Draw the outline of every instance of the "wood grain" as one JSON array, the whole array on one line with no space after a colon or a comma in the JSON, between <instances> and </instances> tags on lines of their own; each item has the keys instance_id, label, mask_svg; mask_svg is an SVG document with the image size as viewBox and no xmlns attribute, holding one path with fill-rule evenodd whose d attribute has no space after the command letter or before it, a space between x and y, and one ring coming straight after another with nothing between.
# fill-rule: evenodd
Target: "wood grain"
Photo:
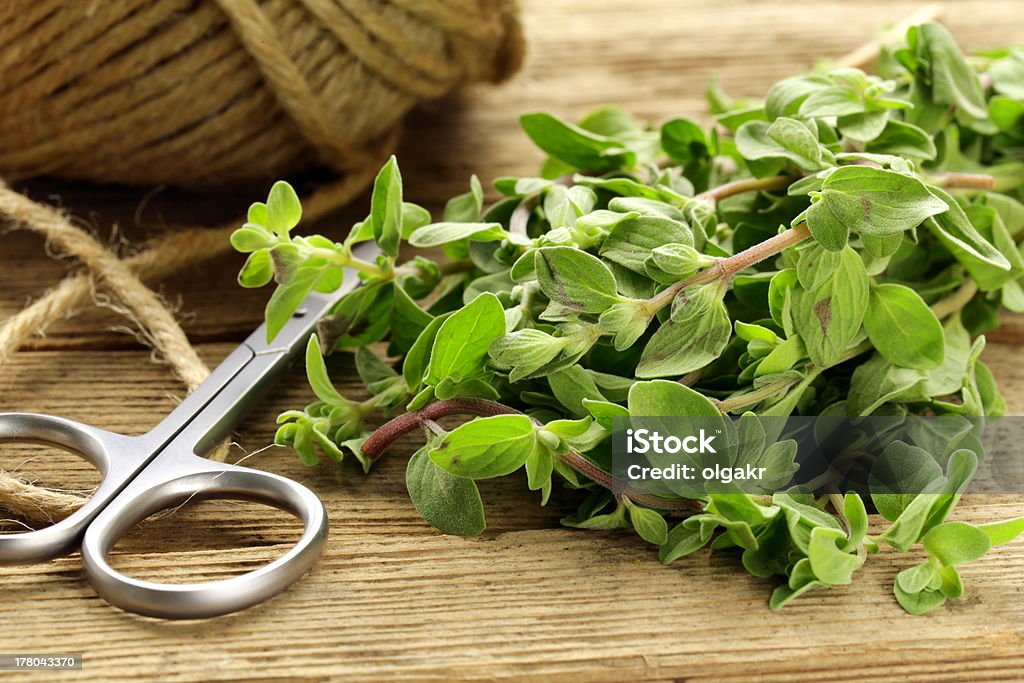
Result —
<instances>
[{"instance_id":1,"label":"wood grain","mask_svg":"<svg viewBox=\"0 0 1024 683\"><path fill-rule=\"evenodd\" d=\"M81 679L238 680L667 680L1019 680L1024 674L1024 543L1009 543L964 570L966 598L925 617L907 617L891 598L892 578L915 558L873 557L852 586L813 593L777 614L766 607L773 582L751 578L732 557L702 553L663 568L654 550L628 534L571 531L557 525L574 503L570 496L542 509L518 476L483 484L490 530L480 538L441 537L418 518L404 490L405 461L416 442L411 438L364 477L352 462L309 469L278 448L253 454L245 463L295 478L313 488L328 505L333 529L325 555L311 574L282 596L241 614L203 622L168 623L125 614L102 603L84 581L77 555L35 567L0 568L3 651L82 651L87 657ZM716 3L595 0L529 0L523 4L531 50L525 72L505 88L476 87L415 114L399 154L410 198L437 210L438 198L462 191L471 171L486 179L532 172L540 158L515 127L517 114L542 107L570 117L606 101L621 102L648 119L703 114L702 90L713 73L733 92L758 95L775 79L857 46L881 24L914 9L916 2L720 0ZM124 323L109 311L95 310L56 326L0 370L0 409L52 412L130 434L142 433L173 407L181 388L132 336L110 328ZM220 501L187 508L148 523L118 546L115 565L136 576L159 580L205 580L226 577L277 557L298 534L294 520L255 506ZM250 186L199 196L165 190L151 197L123 188L66 187L42 182L27 187L39 199L59 193L62 202L106 236L115 221L132 242L172 224L226 221L265 189ZM230 256L164 283L163 294L180 305L190 335L209 362L217 362L259 320L266 292L240 292L233 281L239 258ZM16 232L0 238L0 319L49 287L71 264L45 257L40 240ZM1024 41L1020 0L952 0L942 3L948 25L970 47ZM0 467L19 469L51 485L87 490L96 478L86 463L32 448L0 449ZM1009 317L985 353L1015 414L1024 414L1023 322ZM263 448L271 439L275 414L311 399L298 371L239 427L233 460ZM956 517L980 522L1024 514L1022 496L984 496L964 502ZM365 213L365 203L317 227L328 232ZM333 360L336 377L352 377L349 361Z\"/></svg>"}]
</instances>

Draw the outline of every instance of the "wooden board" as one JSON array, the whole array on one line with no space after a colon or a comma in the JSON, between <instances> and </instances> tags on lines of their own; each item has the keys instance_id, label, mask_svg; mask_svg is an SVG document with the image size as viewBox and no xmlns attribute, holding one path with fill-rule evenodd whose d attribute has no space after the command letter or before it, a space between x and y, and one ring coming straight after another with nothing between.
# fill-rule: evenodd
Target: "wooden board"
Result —
<instances>
[{"instance_id":1,"label":"wooden board","mask_svg":"<svg viewBox=\"0 0 1024 683\"><path fill-rule=\"evenodd\" d=\"M906 616L890 596L893 576L915 558L872 558L851 587L815 592L776 614L766 607L773 583L749 577L731 557L701 553L664 568L653 549L628 534L571 531L558 526L572 499L540 508L520 477L482 485L490 529L479 539L441 537L418 518L404 490L404 463L415 440L390 452L369 478L351 463L308 469L277 448L252 455L245 463L304 481L326 501L332 521L331 541L314 571L285 594L241 614L208 621L170 623L125 614L101 602L85 582L77 555L40 566L0 569L4 652L84 652L82 679L238 680L417 679L713 680L1018 679L1024 676L1024 542L1009 543L964 570L967 596L923 618ZM504 88L476 87L416 113L399 152L409 196L436 209L439 197L463 191L470 171L486 179L532 172L540 158L515 127L517 114L542 107L572 117L601 102L622 102L649 119L703 114L702 90L714 72L732 92L759 95L770 83L822 57L839 55L860 43L885 21L909 13L917 4L902 2L720 0L714 3L644 0L527 0L523 9L532 50L524 73ZM173 406L181 388L132 336L110 328L124 323L110 312L92 311L55 327L0 370L0 409L52 412L130 434L142 433ZM206 503L151 522L121 544L114 564L137 577L181 581L223 578L277 557L297 535L294 521L263 508L235 503ZM29 190L41 200L53 194L105 235L115 219L133 242L171 222L218 221L239 213L263 188L240 188L221 195L194 196L164 190L143 202L141 192L34 183ZM213 364L258 323L266 292L241 292L233 283L239 259L233 256L166 282L161 291L180 308L200 352ZM35 236L15 232L0 239L0 320L56 281L69 264L49 259ZM953 0L942 4L947 22L969 47L1024 41L1020 0ZM96 476L77 460L32 448L0 450L0 466L26 472L51 485L86 489ZM297 370L239 429L234 460L269 444L277 412L311 400ZM1020 319L1009 319L985 353L1007 395L1011 413L1024 414ZM965 501L955 516L978 522L1024 514L1024 497L1002 496ZM317 228L348 224L366 209L364 204ZM335 375L352 376L351 367L340 358Z\"/></svg>"}]
</instances>

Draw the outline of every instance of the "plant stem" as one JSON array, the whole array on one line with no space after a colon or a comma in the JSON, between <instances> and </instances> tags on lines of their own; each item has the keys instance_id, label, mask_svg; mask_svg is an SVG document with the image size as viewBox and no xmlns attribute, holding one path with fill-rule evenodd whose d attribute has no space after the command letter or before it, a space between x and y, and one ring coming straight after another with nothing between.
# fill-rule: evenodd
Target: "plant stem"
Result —
<instances>
[{"instance_id":1,"label":"plant stem","mask_svg":"<svg viewBox=\"0 0 1024 683\"><path fill-rule=\"evenodd\" d=\"M755 191L765 191L786 188L797 180L797 176L778 175L762 179L748 178L729 182L696 195L695 198L712 201L718 201L738 194Z\"/></svg>"},{"instance_id":2,"label":"plant stem","mask_svg":"<svg viewBox=\"0 0 1024 683\"><path fill-rule=\"evenodd\" d=\"M802 223L730 257L721 260L713 266L667 288L647 301L652 312L659 310L672 301L678 292L689 286L709 283L716 280L727 281L736 273L774 255L808 238L811 234L806 223Z\"/></svg>"},{"instance_id":3,"label":"plant stem","mask_svg":"<svg viewBox=\"0 0 1024 683\"><path fill-rule=\"evenodd\" d=\"M992 175L969 173L949 172L930 175L926 176L927 181L941 188L952 189L991 190L996 187L996 180Z\"/></svg>"},{"instance_id":4,"label":"plant stem","mask_svg":"<svg viewBox=\"0 0 1024 683\"><path fill-rule=\"evenodd\" d=\"M506 414L524 414L508 406L484 399L472 398L456 398L436 401L418 411L403 414L382 425L363 443L362 454L374 461L397 439L418 428L426 426L442 417L458 415L492 416ZM615 483L611 475L575 451L570 450L560 456L572 469L608 490L613 490ZM698 500L671 500L626 489L626 493L634 500L647 506L657 509L695 512L702 509Z\"/></svg>"},{"instance_id":5,"label":"plant stem","mask_svg":"<svg viewBox=\"0 0 1024 683\"><path fill-rule=\"evenodd\" d=\"M940 300L931 306L932 310L938 318L942 319L957 311L961 310L974 296L978 291L978 284L972 279L967 279L961 287L948 297Z\"/></svg>"},{"instance_id":6,"label":"plant stem","mask_svg":"<svg viewBox=\"0 0 1024 683\"><path fill-rule=\"evenodd\" d=\"M800 381L801 377L789 377L765 385L752 391L743 393L720 401L716 401L716 406L724 413L759 403L768 398Z\"/></svg>"}]
</instances>

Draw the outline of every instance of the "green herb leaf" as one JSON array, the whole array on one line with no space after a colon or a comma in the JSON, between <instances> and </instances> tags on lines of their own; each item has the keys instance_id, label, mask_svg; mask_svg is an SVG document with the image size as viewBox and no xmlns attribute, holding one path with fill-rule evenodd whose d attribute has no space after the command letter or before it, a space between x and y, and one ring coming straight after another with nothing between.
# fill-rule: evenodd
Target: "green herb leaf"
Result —
<instances>
[{"instance_id":1,"label":"green herb leaf","mask_svg":"<svg viewBox=\"0 0 1024 683\"><path fill-rule=\"evenodd\" d=\"M480 295L472 302L446 319L439 329L433 343L425 379L428 384L436 385L443 379L450 377L457 381L469 377L483 368L489 345L505 334L505 322L504 311L498 298L492 294L486 293Z\"/></svg>"},{"instance_id":2,"label":"green herb leaf","mask_svg":"<svg viewBox=\"0 0 1024 683\"><path fill-rule=\"evenodd\" d=\"M710 285L687 288L679 296L685 300L669 320L662 325L645 346L636 370L636 376L643 379L670 376L679 376L706 366L720 356L728 343L732 327L728 311L721 298L721 291L716 283Z\"/></svg>"},{"instance_id":3,"label":"green herb leaf","mask_svg":"<svg viewBox=\"0 0 1024 683\"><path fill-rule=\"evenodd\" d=\"M499 240L506 236L506 232L499 223L459 222L441 222L424 226L413 232L409 239L410 244L417 247L431 247L466 239L485 242Z\"/></svg>"},{"instance_id":4,"label":"green herb leaf","mask_svg":"<svg viewBox=\"0 0 1024 683\"><path fill-rule=\"evenodd\" d=\"M832 274L814 290L794 289L793 322L803 341L811 360L820 367L827 367L835 363L859 333L868 305L868 288L867 275L862 261L853 249L846 247L840 254L840 259Z\"/></svg>"},{"instance_id":5,"label":"green herb leaf","mask_svg":"<svg viewBox=\"0 0 1024 683\"><path fill-rule=\"evenodd\" d=\"M250 221L263 224L280 237L287 237L290 230L300 223L302 213L301 204L297 195L291 185L283 181L277 181L271 188L265 208L259 205L254 205L250 209Z\"/></svg>"},{"instance_id":6,"label":"green herb leaf","mask_svg":"<svg viewBox=\"0 0 1024 683\"><path fill-rule=\"evenodd\" d=\"M616 281L613 274L601 260L583 251L570 247L547 247L536 250L535 262L536 276L541 289L548 298L564 307L583 313L601 313L618 301Z\"/></svg>"},{"instance_id":7,"label":"green herb leaf","mask_svg":"<svg viewBox=\"0 0 1024 683\"><path fill-rule=\"evenodd\" d=\"M846 166L838 169L825 179L820 192L811 192L812 205L806 214L807 224L816 240L828 249L838 252L845 244L848 231L872 235L887 235L898 234L915 227L931 216L948 211L946 203L930 193L921 181L913 177L892 171L864 166Z\"/></svg>"},{"instance_id":8,"label":"green herb leaf","mask_svg":"<svg viewBox=\"0 0 1024 683\"><path fill-rule=\"evenodd\" d=\"M871 289L869 302L864 321L865 331L877 350L892 364L903 367L927 370L939 367L943 363L945 338L939 320L923 300L914 290L899 284L880 284Z\"/></svg>"},{"instance_id":9,"label":"green herb leaf","mask_svg":"<svg viewBox=\"0 0 1024 683\"><path fill-rule=\"evenodd\" d=\"M483 479L507 475L523 466L533 451L535 443L535 426L531 419L524 415L499 415L472 420L462 425L446 435L429 453L430 459L444 470L456 476L474 479Z\"/></svg>"},{"instance_id":10,"label":"green herb leaf","mask_svg":"<svg viewBox=\"0 0 1024 683\"><path fill-rule=\"evenodd\" d=\"M537 146L553 157L575 168L593 171L607 170L622 167L628 167L633 164L634 156L618 141L606 136L593 133L568 123L546 113L529 113L520 117L520 126Z\"/></svg>"},{"instance_id":11,"label":"green herb leaf","mask_svg":"<svg viewBox=\"0 0 1024 683\"><path fill-rule=\"evenodd\" d=\"M924 546L930 555L946 566L953 566L973 561L983 556L988 552L990 545L989 537L982 529L965 522L947 522L934 527L925 534L922 540Z\"/></svg>"},{"instance_id":12,"label":"green herb leaf","mask_svg":"<svg viewBox=\"0 0 1024 683\"><path fill-rule=\"evenodd\" d=\"M393 257L397 256L399 244L402 236L403 201L402 196L402 181L396 158L393 154L375 178L371 200L371 216L374 238L384 253Z\"/></svg>"},{"instance_id":13,"label":"green herb leaf","mask_svg":"<svg viewBox=\"0 0 1024 683\"><path fill-rule=\"evenodd\" d=\"M406 484L410 497L416 509L426 521L444 533L462 536L479 535L486 527L484 510L477 486L473 480L451 474L437 464L427 455L431 448L429 444L415 451L407 465Z\"/></svg>"}]
</instances>

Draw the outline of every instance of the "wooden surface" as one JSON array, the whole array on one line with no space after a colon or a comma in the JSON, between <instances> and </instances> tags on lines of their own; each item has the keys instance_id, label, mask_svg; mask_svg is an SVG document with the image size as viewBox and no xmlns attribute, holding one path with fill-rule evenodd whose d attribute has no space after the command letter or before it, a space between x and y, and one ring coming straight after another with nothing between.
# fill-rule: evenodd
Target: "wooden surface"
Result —
<instances>
[{"instance_id":1,"label":"wooden surface","mask_svg":"<svg viewBox=\"0 0 1024 683\"><path fill-rule=\"evenodd\" d=\"M409 448L393 450L368 478L350 462L307 470L291 454L275 448L253 455L246 464L294 477L312 487L328 505L333 531L317 568L288 592L244 613L209 621L171 623L128 615L102 603L84 581L78 555L33 567L0 568L2 652L84 652L82 679L239 680L407 679L720 680L991 680L1024 678L1024 542L1010 543L963 570L967 596L925 617L906 616L891 597L892 578L915 558L872 557L850 587L814 592L775 614L766 605L774 583L747 576L735 559L703 552L664 568L653 549L629 534L574 531L557 526L572 500L540 508L520 477L482 485L490 528L481 538L461 539L439 535L418 518L404 490L404 468ZM515 127L517 113L542 107L572 117L599 103L622 102L646 118L703 114L702 90L714 72L731 92L758 95L772 82L823 56L838 56L866 39L881 23L912 11L914 2L842 2L527 0L523 9L532 50L525 71L504 89L477 87L415 114L400 154L408 195L437 209L437 197L463 191L470 171L489 181L498 175L531 173L540 158ZM125 324L111 312L93 311L53 328L0 370L0 409L52 412L130 434L143 433L172 407L181 388L131 335L110 328ZM181 581L223 578L275 558L298 534L289 517L255 506L224 502L185 509L148 524L121 544L114 565L141 578ZM200 198L164 190L142 203L142 192L35 184L30 189L37 199L55 195L104 236L116 219L132 241L166 224L237 216L263 187ZM242 293L233 282L239 259L233 256L165 283L162 292L180 305L190 336L210 363L219 359L258 322L267 291ZM47 258L37 237L16 232L0 238L0 320L57 281L69 264ZM1024 41L1024 8L1019 0L943 2L945 20L968 47ZM96 475L74 457L20 447L0 450L0 464L58 487L87 488ZM276 413L311 400L298 371L239 427L235 460L270 443ZM1014 414L1024 414L1021 322L1010 319L986 352ZM967 500L955 517L983 521L1024 514L1024 496ZM336 376L352 376L345 358L335 360ZM343 226L366 209L363 204L334 223Z\"/></svg>"}]
</instances>

